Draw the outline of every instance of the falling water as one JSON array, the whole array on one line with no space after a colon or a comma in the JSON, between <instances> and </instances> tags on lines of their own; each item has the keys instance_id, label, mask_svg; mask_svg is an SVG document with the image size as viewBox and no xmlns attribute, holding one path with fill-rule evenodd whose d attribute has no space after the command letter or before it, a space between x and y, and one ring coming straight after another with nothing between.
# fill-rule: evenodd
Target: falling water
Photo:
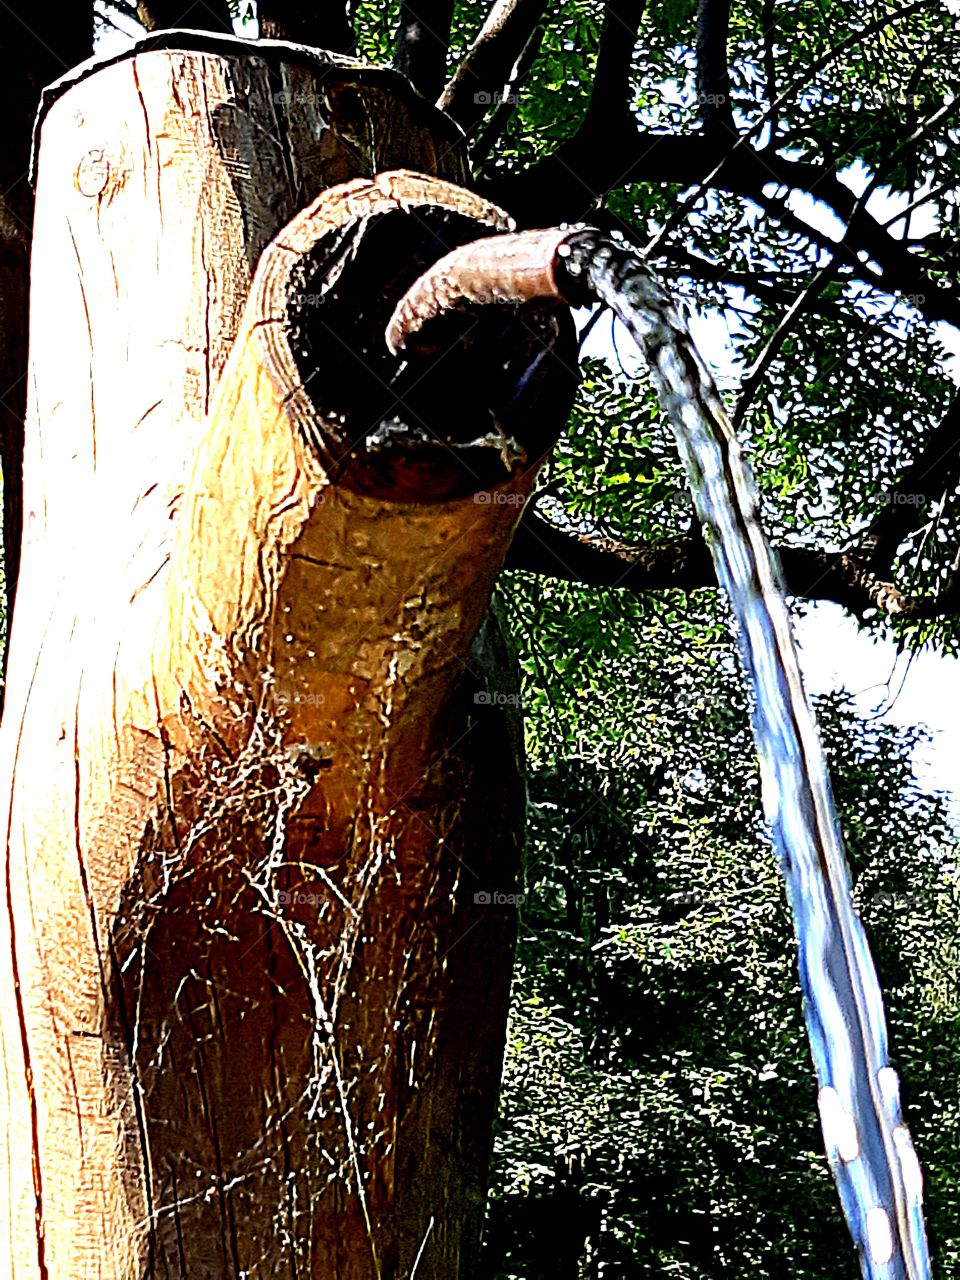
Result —
<instances>
[{"instance_id":1,"label":"falling water","mask_svg":"<svg viewBox=\"0 0 960 1280\"><path fill-rule=\"evenodd\" d=\"M739 647L754 696L753 730L760 760L764 805L793 915L807 1028L819 1084L819 1109L827 1152L866 1280L928 1280L930 1269L922 1212L922 1174L900 1110L898 1077L889 1062L882 996L863 928L852 907L849 879L824 758L813 715L804 693L790 621L775 559L761 528L756 492L714 382L673 307L639 256L618 240L594 230L561 228L485 238L451 252L432 266L399 301L386 331L387 346L396 353L423 326L454 305L555 298L577 305L598 301L612 307L643 351L661 401L673 425L700 520L736 620Z\"/></svg>"},{"instance_id":2,"label":"falling water","mask_svg":"<svg viewBox=\"0 0 960 1280\"><path fill-rule=\"evenodd\" d=\"M803 686L789 616L775 558L760 525L756 491L713 380L668 298L635 252L599 232L574 232L558 251L558 284L567 297L591 295L610 306L636 340L650 366L657 392L676 433L689 483L721 585L728 595L737 625L739 647L754 696L753 729L760 760L764 805L793 914L808 1036L819 1083L819 1109L827 1151L866 1280L923 1280L931 1275L922 1212L922 1175L900 1108L898 1076L889 1063L882 996L863 928L852 906L849 879L822 748Z\"/></svg>"}]
</instances>

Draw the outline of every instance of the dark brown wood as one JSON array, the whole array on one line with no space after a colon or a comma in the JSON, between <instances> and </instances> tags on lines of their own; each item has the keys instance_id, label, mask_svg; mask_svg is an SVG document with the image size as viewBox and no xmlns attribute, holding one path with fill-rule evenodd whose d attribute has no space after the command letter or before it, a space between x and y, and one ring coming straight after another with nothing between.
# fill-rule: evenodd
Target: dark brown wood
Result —
<instances>
[{"instance_id":1,"label":"dark brown wood","mask_svg":"<svg viewBox=\"0 0 960 1280\"><path fill-rule=\"evenodd\" d=\"M728 49L730 14L730 0L698 0L696 34L697 86L701 117L706 131L714 136L726 137L728 145L736 136L730 92Z\"/></svg>"}]
</instances>

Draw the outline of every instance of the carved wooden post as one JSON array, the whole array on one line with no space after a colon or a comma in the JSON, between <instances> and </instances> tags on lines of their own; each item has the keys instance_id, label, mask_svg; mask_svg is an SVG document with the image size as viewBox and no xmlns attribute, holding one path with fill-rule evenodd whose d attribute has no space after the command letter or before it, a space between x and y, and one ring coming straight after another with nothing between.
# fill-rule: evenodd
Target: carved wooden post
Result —
<instances>
[{"instance_id":1,"label":"carved wooden post","mask_svg":"<svg viewBox=\"0 0 960 1280\"><path fill-rule=\"evenodd\" d=\"M382 334L395 301L425 266L504 216L447 179L464 180L456 131L393 74L285 46L170 33L58 86L41 124L34 251L23 558L0 752L6 830L0 968L5 1178L0 1179L0 1275L23 1280L194 1276L453 1279L475 1269L507 1004L523 807L510 654L486 608L521 505L572 397L574 360L567 314L545 307L505 307L443 320L405 362L389 355Z\"/></svg>"}]
</instances>

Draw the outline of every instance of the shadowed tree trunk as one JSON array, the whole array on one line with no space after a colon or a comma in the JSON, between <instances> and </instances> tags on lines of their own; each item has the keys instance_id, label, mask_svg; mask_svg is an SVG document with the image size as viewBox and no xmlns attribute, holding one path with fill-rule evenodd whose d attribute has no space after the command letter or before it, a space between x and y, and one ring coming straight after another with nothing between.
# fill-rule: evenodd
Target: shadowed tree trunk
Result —
<instances>
[{"instance_id":1,"label":"shadowed tree trunk","mask_svg":"<svg viewBox=\"0 0 960 1280\"><path fill-rule=\"evenodd\" d=\"M465 178L456 133L394 73L358 70L295 50L171 34L63 85L42 121L32 298L23 570L33 585L14 615L8 701L1 734L6 900L0 932L7 1177L0 1181L0 1275L71 1280L173 1276L451 1279L475 1274L510 979L523 803L512 659L487 603L525 497L573 398L573 336L567 312L547 306L501 307L444 318L404 361L390 355L382 337L395 301L447 249L507 224L501 212L447 180Z\"/></svg>"},{"instance_id":2,"label":"shadowed tree trunk","mask_svg":"<svg viewBox=\"0 0 960 1280\"><path fill-rule=\"evenodd\" d=\"M191 28L216 31L229 34L233 31L228 0L137 0L136 10L139 20L148 31L164 28L175 27Z\"/></svg>"},{"instance_id":3,"label":"shadowed tree trunk","mask_svg":"<svg viewBox=\"0 0 960 1280\"><path fill-rule=\"evenodd\" d=\"M324 4L311 0L260 0L257 9L260 38L265 39L282 39L315 46L330 51L348 54L354 50L356 42L346 0L325 0Z\"/></svg>"}]
</instances>

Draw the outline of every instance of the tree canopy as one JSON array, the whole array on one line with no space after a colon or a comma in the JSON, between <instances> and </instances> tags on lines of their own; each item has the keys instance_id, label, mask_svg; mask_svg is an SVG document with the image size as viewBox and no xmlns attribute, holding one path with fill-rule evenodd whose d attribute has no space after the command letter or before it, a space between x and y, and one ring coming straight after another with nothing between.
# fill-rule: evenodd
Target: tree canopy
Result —
<instances>
[{"instance_id":1,"label":"tree canopy","mask_svg":"<svg viewBox=\"0 0 960 1280\"><path fill-rule=\"evenodd\" d=\"M805 1038L791 927L780 878L762 825L758 775L735 652L716 600L701 595L693 608L675 592L637 598L563 583L549 587L515 574L508 587L525 669L524 701L530 759L531 834L487 1247L490 1275L498 1278L755 1275L854 1278L859 1272L828 1172L815 1107L816 1087ZM935 1264L946 1275L960 1262L955 1072L960 994L957 983L958 838L943 799L918 788L909 757L919 733L864 720L844 697L835 694L818 705L860 911L870 936L886 998L895 1061L903 1077L907 1116L926 1171L926 1206Z\"/></svg>"}]
</instances>

